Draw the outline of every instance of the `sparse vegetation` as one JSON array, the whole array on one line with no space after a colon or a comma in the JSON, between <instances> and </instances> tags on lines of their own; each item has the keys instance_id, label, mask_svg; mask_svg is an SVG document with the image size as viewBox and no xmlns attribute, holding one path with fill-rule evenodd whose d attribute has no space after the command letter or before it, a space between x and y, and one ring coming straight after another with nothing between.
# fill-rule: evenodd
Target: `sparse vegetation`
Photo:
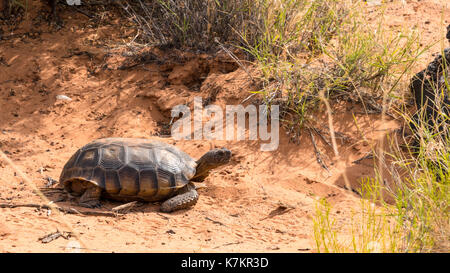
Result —
<instances>
[{"instance_id":1,"label":"sparse vegetation","mask_svg":"<svg viewBox=\"0 0 450 273\"><path fill-rule=\"evenodd\" d=\"M126 14L140 27L141 31L139 41L156 45L198 50L205 51L216 50L220 47L216 40L223 43L236 43L239 39L239 33L244 30L253 35L257 35L258 20L263 17L264 1L250 1L246 0L232 1L203 1L199 0L187 1L158 0L156 1L134 0L121 4L124 9Z\"/></svg>"},{"instance_id":2,"label":"sparse vegetation","mask_svg":"<svg viewBox=\"0 0 450 273\"><path fill-rule=\"evenodd\" d=\"M315 237L319 251L334 252L448 252L450 248L450 223L448 211L450 196L449 188L450 184L449 165L450 167L449 128L450 120L445 107L440 100L446 95L441 92L449 92L447 63L443 62L441 72L440 79L444 79L444 84L440 82L427 82L432 89L434 94L443 94L435 97L436 102L428 101L428 103L436 103L434 117L425 114L428 108L424 106L412 116L400 111L406 125L413 132L406 144L400 145L394 136L389 143L390 151L380 151L377 160L381 159L376 172L381 173L381 168L389 171L394 182L392 186L384 183L383 177L379 176L367 181L361 181L361 195L363 196L361 210L355 214L359 217L356 228L352 226L352 238L338 240L338 230L330 216L330 207L324 200L320 201L317 207L315 222ZM395 200L390 203L385 203L382 194L383 190L389 193ZM374 206L377 202L381 206Z\"/></svg>"},{"instance_id":3,"label":"sparse vegetation","mask_svg":"<svg viewBox=\"0 0 450 273\"><path fill-rule=\"evenodd\" d=\"M369 24L364 13L364 2L357 0L335 1L316 0L250 1L190 1L181 3L170 1L138 1L129 1L124 7L129 16L141 26L143 42L202 50L218 50L222 44L243 49L260 69L263 88L259 91L263 96L265 102L270 104L275 98L278 104L283 104L284 114L291 116L285 120L290 127L300 129L309 118L307 114L318 107L318 94L323 91L326 98L346 99L363 103L369 112L381 113L381 100L384 94L390 99L404 94L405 86L399 85L420 54L418 34L413 31L397 33L391 33L382 28L383 18L376 24Z\"/></svg>"},{"instance_id":4,"label":"sparse vegetation","mask_svg":"<svg viewBox=\"0 0 450 273\"><path fill-rule=\"evenodd\" d=\"M412 30L390 31L383 27L383 13L377 21L369 23L365 13L365 1L351 0L341 1L331 0L187 1L148 1L138 0L127 3L124 8L142 30L142 42L201 50L217 50L223 45L241 49L259 69L262 89L258 91L266 104L276 103L282 106L283 124L291 133L291 138L298 138L305 126L309 128L314 113L325 99L332 104L337 101L348 100L362 104L367 112L406 118L405 124L409 122L404 105L406 98L410 97L408 86L412 68L427 47L420 46L419 34ZM375 177L361 183L365 198L361 202L361 212L355 214L352 230L352 237L348 244L341 242L334 222L330 217L330 206L324 201L318 202L314 224L314 232L318 251L333 252L351 251L356 252L419 252L439 249L448 251L449 233L448 203L449 197L449 160L448 139L428 131L423 126L419 138L419 153L406 153L397 145L392 144L394 153L379 152L378 157L388 170L402 169L402 175L394 174L396 189L380 185L381 177ZM395 200L394 204L385 203L380 193L384 190L390 192ZM413 150L408 143L406 149ZM373 205L381 202L381 207ZM386 156L391 159L386 163Z\"/></svg>"},{"instance_id":5,"label":"sparse vegetation","mask_svg":"<svg viewBox=\"0 0 450 273\"><path fill-rule=\"evenodd\" d=\"M25 10L26 12L28 5L28 1L26 0L7 0L9 1L2 0L4 5L6 5L6 7L4 7L4 14L9 15L18 11L21 9Z\"/></svg>"},{"instance_id":6,"label":"sparse vegetation","mask_svg":"<svg viewBox=\"0 0 450 273\"><path fill-rule=\"evenodd\" d=\"M259 91L267 104L275 103L283 105L285 125L297 138L304 126L310 124L312 113L320 104L320 93L332 103L338 100L349 100L361 103L368 113L405 115L402 107L391 108L393 101L400 106L408 96L408 82L411 77L411 69L426 48L419 46L419 34L411 30L392 32L383 28L383 16L375 23L369 23L364 13L364 1L289 0L277 1L190 1L180 5L172 1L158 1L150 8L138 0L147 17L135 15L134 19L138 21L150 38L183 46L205 49L217 48L216 37L224 44L237 47L245 51L259 68L263 89ZM340 241L335 223L330 218L330 207L323 201L318 203L315 221L315 235L318 251L333 252L351 251L356 252L418 252L438 250L448 251L449 231L448 204L449 196L448 187L450 182L448 173L449 159L448 140L422 130L420 137L420 149L417 156L411 153L406 155L397 145L393 162L385 163L390 170L392 166L403 169L408 175L394 176L397 180L395 190L380 185L380 176L362 183L366 198L361 201L361 212L355 214L352 230L353 235L348 245ZM380 196L381 189L388 190L395 198L395 205L383 203ZM145 19L156 13L162 14L150 23ZM381 202L381 207L375 206L375 202ZM168 20L171 24L163 26ZM386 153L383 157L393 156ZM204 33L204 38L197 33Z\"/></svg>"}]
</instances>

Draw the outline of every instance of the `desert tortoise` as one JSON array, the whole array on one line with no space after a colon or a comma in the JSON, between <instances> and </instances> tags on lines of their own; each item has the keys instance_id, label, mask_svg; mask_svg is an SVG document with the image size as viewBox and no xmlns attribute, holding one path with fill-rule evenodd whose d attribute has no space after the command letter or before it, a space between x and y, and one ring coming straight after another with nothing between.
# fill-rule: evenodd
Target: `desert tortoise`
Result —
<instances>
[{"instance_id":1,"label":"desert tortoise","mask_svg":"<svg viewBox=\"0 0 450 273\"><path fill-rule=\"evenodd\" d=\"M159 141L143 139L121 138L105 138L96 140L80 148L69 160L65 165L62 171L59 182L70 193L81 196L78 204L87 207L96 207L100 206L99 200L101 196L111 199L122 201L164 201L161 206L161 211L168 212L185 208L194 205L198 199L198 195L192 182L202 182L208 175L210 170L230 162L231 152L225 148L211 150L196 161L187 154L176 147Z\"/></svg>"}]
</instances>

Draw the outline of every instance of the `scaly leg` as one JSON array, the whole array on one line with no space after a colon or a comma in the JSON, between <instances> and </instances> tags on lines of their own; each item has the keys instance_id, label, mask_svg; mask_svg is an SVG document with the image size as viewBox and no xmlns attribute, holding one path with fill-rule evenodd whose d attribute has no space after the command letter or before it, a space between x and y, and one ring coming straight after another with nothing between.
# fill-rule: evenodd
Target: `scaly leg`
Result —
<instances>
[{"instance_id":1,"label":"scaly leg","mask_svg":"<svg viewBox=\"0 0 450 273\"><path fill-rule=\"evenodd\" d=\"M163 212L170 212L178 210L187 208L191 206L195 205L199 197L194 185L190 183L183 188L174 196L162 203L161 206L160 210Z\"/></svg>"}]
</instances>

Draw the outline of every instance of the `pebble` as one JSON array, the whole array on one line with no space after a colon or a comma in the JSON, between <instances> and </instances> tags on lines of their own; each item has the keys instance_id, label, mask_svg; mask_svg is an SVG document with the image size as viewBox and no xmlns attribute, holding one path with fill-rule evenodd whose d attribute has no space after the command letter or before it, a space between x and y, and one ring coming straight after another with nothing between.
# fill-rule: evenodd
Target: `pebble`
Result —
<instances>
[{"instance_id":1,"label":"pebble","mask_svg":"<svg viewBox=\"0 0 450 273\"><path fill-rule=\"evenodd\" d=\"M71 101L73 100L69 97L65 95L58 95L57 94L56 99L61 100L67 101Z\"/></svg>"}]
</instances>

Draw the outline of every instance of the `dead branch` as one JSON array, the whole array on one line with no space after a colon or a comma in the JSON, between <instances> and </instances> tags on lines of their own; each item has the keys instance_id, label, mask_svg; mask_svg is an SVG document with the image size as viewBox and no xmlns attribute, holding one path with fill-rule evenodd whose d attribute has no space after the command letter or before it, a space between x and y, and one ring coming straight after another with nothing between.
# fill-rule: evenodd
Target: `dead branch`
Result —
<instances>
[{"instance_id":1,"label":"dead branch","mask_svg":"<svg viewBox=\"0 0 450 273\"><path fill-rule=\"evenodd\" d=\"M312 130L308 128L314 148L316 156L316 159L317 161L321 166L322 167L329 172L329 170L325 163L323 162L321 154L318 148L317 147L314 136L313 135Z\"/></svg>"},{"instance_id":2,"label":"dead branch","mask_svg":"<svg viewBox=\"0 0 450 273\"><path fill-rule=\"evenodd\" d=\"M43 243L48 243L59 238L60 237L62 237L67 240L68 239L70 238L71 234L71 232L63 232L58 231L51 233L44 236L38 239L40 241Z\"/></svg>"},{"instance_id":3,"label":"dead branch","mask_svg":"<svg viewBox=\"0 0 450 273\"><path fill-rule=\"evenodd\" d=\"M228 243L214 247L214 249L215 249L226 246L233 245L241 244L243 242L239 241L238 242Z\"/></svg>"},{"instance_id":4,"label":"dead branch","mask_svg":"<svg viewBox=\"0 0 450 273\"><path fill-rule=\"evenodd\" d=\"M134 201L121 205L117 206L111 209L113 212L120 213L126 213L130 211L138 202L139 201Z\"/></svg>"},{"instance_id":5,"label":"dead branch","mask_svg":"<svg viewBox=\"0 0 450 273\"><path fill-rule=\"evenodd\" d=\"M54 204L53 208L55 208L64 213L71 214L76 214L92 216L102 216L111 217L115 217L118 215L114 212L92 211L83 210L83 211L76 210L75 208L67 208L56 206ZM0 208L9 208L26 207L42 209L52 209L52 207L48 205L31 203L24 204L14 203L0 203Z\"/></svg>"},{"instance_id":6,"label":"dead branch","mask_svg":"<svg viewBox=\"0 0 450 273\"><path fill-rule=\"evenodd\" d=\"M361 162L362 161L366 159L373 159L374 157L375 156L371 153L368 154L352 162L354 164L360 164Z\"/></svg>"},{"instance_id":7,"label":"dead branch","mask_svg":"<svg viewBox=\"0 0 450 273\"><path fill-rule=\"evenodd\" d=\"M332 148L332 144L322 135L321 130L320 130L316 128L312 127L312 128L321 138L326 144Z\"/></svg>"},{"instance_id":8,"label":"dead branch","mask_svg":"<svg viewBox=\"0 0 450 273\"><path fill-rule=\"evenodd\" d=\"M205 217L205 219L210 221L214 223L222 226L226 226L226 225L218 221L212 219L208 217Z\"/></svg>"}]
</instances>

